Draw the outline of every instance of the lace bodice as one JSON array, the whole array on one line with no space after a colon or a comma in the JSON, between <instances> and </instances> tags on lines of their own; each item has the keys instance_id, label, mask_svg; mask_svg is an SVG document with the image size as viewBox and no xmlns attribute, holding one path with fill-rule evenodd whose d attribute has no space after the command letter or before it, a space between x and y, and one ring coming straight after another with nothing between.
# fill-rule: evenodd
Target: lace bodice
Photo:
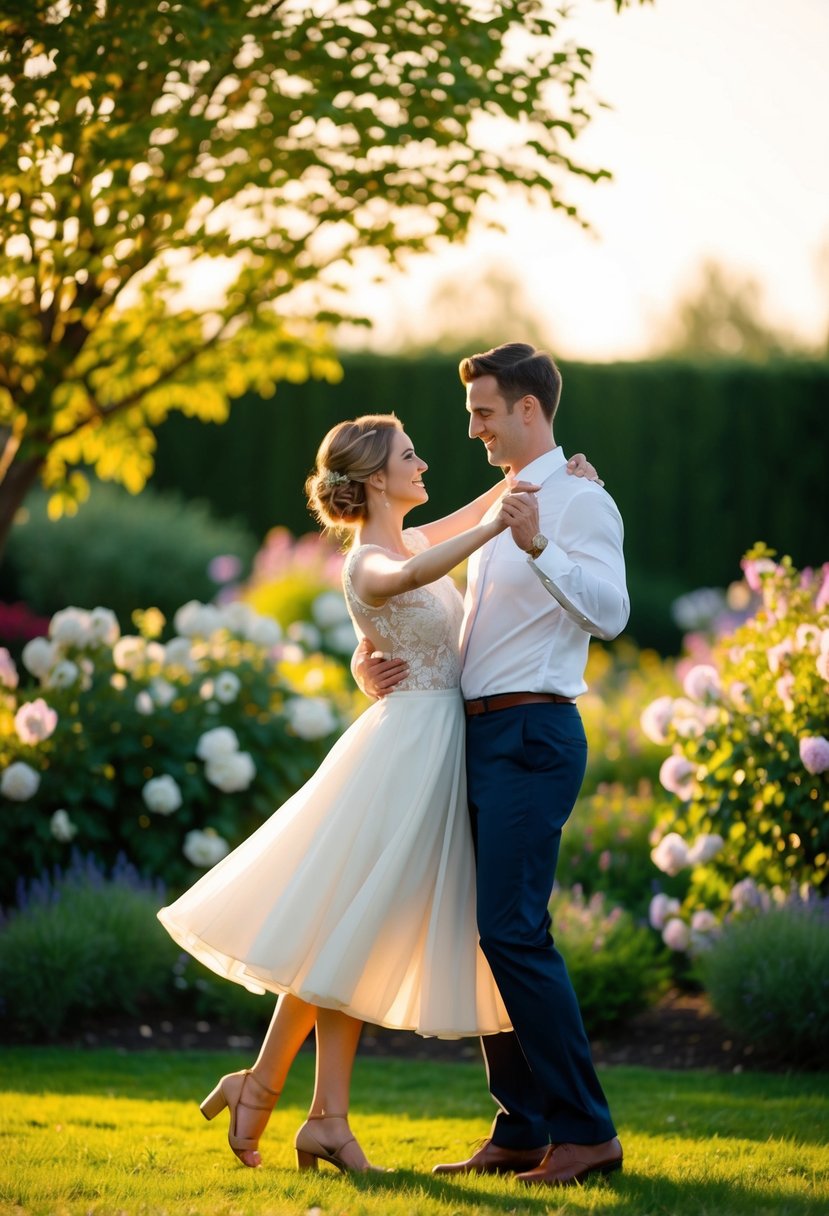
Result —
<instances>
[{"instance_id":1,"label":"lace bodice","mask_svg":"<svg viewBox=\"0 0 829 1216\"><path fill-rule=\"evenodd\" d=\"M362 551L372 546L358 546L347 555L343 569L343 588L348 609L359 636L382 644L382 649L396 657L405 658L409 665L409 676L397 686L401 690L428 690L458 687L460 674L459 639L463 608L462 598L450 577L446 576L428 585L393 597L380 607L367 606L357 595L352 584L352 570ZM403 534L406 545L414 554L428 547L428 542L422 532L408 528Z\"/></svg>"}]
</instances>

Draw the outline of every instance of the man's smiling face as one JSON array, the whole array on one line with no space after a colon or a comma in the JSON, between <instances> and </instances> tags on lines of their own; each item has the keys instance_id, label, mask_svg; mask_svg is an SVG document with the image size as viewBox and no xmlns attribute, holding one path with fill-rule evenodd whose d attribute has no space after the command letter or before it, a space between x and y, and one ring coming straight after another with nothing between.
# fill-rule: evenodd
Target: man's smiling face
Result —
<instances>
[{"instance_id":1,"label":"man's smiling face","mask_svg":"<svg viewBox=\"0 0 829 1216\"><path fill-rule=\"evenodd\" d=\"M520 457L526 437L521 412L515 406L510 410L493 375L484 375L467 384L467 409L469 416L469 437L481 440L486 448L489 463L496 466L521 468Z\"/></svg>"}]
</instances>

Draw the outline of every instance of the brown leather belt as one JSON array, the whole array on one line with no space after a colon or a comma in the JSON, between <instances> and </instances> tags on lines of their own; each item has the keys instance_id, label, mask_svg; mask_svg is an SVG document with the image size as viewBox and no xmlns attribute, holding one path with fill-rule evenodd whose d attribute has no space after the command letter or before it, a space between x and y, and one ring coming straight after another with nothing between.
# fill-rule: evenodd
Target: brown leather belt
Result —
<instances>
[{"instance_id":1,"label":"brown leather belt","mask_svg":"<svg viewBox=\"0 0 829 1216\"><path fill-rule=\"evenodd\" d=\"M518 692L501 694L465 701L465 711L467 716L473 716L504 709L530 704L545 703L568 704L575 704L575 700L558 694Z\"/></svg>"}]
</instances>

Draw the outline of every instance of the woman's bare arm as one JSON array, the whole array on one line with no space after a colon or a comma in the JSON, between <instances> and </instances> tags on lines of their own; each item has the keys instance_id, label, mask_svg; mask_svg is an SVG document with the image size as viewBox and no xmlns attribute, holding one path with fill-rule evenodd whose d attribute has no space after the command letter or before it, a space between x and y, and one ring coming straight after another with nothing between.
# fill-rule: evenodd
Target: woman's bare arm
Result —
<instances>
[{"instance_id":1,"label":"woman's bare arm","mask_svg":"<svg viewBox=\"0 0 829 1216\"><path fill-rule=\"evenodd\" d=\"M428 524L417 524L418 530L422 532L433 546L458 535L479 523L492 505L510 489L532 491L539 487L527 483L513 483L508 476L481 495L450 514ZM578 453L569 460L566 467L569 474L598 481L600 485L604 484L599 478L596 470L583 453Z\"/></svg>"},{"instance_id":2,"label":"woman's bare arm","mask_svg":"<svg viewBox=\"0 0 829 1216\"><path fill-rule=\"evenodd\" d=\"M427 524L417 524L418 529L427 537L432 547L461 534L480 523L486 513L502 496L509 488L508 478L504 478L480 496L446 516Z\"/></svg>"},{"instance_id":3,"label":"woman's bare arm","mask_svg":"<svg viewBox=\"0 0 829 1216\"><path fill-rule=\"evenodd\" d=\"M505 529L500 511L495 519L475 526L408 558L396 558L384 550L367 546L356 561L350 573L356 594L369 605L378 606L390 598L433 582L447 574L475 550Z\"/></svg>"}]
</instances>

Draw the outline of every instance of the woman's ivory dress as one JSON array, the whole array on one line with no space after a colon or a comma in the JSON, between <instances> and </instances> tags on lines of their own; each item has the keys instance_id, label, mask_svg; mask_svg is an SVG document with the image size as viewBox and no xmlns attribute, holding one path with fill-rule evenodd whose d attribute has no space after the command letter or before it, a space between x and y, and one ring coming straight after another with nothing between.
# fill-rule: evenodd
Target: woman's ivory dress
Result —
<instances>
[{"instance_id":1,"label":"woman's ivory dress","mask_svg":"<svg viewBox=\"0 0 829 1216\"><path fill-rule=\"evenodd\" d=\"M508 1030L509 1019L479 944L476 925L474 857L466 803L463 706L459 690L461 597L449 577L391 599L378 609L361 602L353 589L352 574L365 546L348 553L343 572L344 593L356 629L382 649L409 660L407 681L362 714L334 746L313 777L243 843L158 916L168 932L186 950L212 970L255 991L290 992L315 1005L340 1009L356 1018L425 1035L449 1038ZM426 546L425 537L411 529L404 535L412 551Z\"/></svg>"}]
</instances>

